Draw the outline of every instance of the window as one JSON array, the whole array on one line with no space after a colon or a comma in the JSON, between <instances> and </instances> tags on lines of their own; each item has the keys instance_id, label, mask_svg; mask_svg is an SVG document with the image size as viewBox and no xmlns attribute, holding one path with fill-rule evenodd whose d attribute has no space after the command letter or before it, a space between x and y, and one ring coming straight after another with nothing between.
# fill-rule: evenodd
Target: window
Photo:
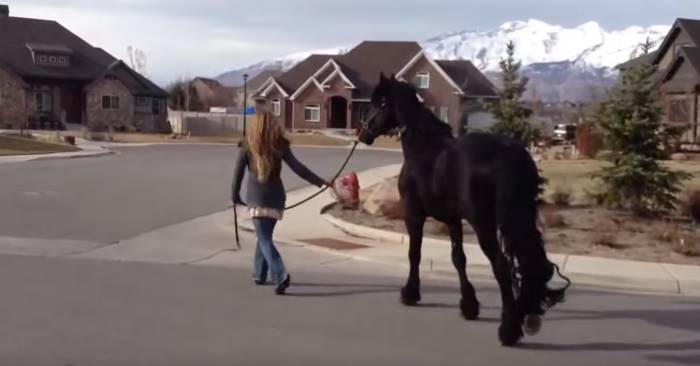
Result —
<instances>
[{"instance_id":1,"label":"window","mask_svg":"<svg viewBox=\"0 0 700 366\"><path fill-rule=\"evenodd\" d=\"M103 96L102 99L102 105L103 109L108 110L112 109L113 110L119 109L120 107L120 101L118 96Z\"/></svg>"},{"instance_id":2,"label":"window","mask_svg":"<svg viewBox=\"0 0 700 366\"><path fill-rule=\"evenodd\" d=\"M320 106L318 105L307 105L305 108L305 121L310 122L320 122Z\"/></svg>"},{"instance_id":3,"label":"window","mask_svg":"<svg viewBox=\"0 0 700 366\"><path fill-rule=\"evenodd\" d=\"M690 102L686 97L681 98L673 99L669 101L669 111L668 116L670 122L679 122L688 123L690 120Z\"/></svg>"},{"instance_id":4,"label":"window","mask_svg":"<svg viewBox=\"0 0 700 366\"><path fill-rule=\"evenodd\" d=\"M52 97L51 88L48 86L42 86L34 90L35 94L36 110L39 112L51 112L53 108L52 107Z\"/></svg>"},{"instance_id":5,"label":"window","mask_svg":"<svg viewBox=\"0 0 700 366\"><path fill-rule=\"evenodd\" d=\"M158 99L152 99L151 103L152 113L155 115L159 115L161 111L161 101Z\"/></svg>"},{"instance_id":6,"label":"window","mask_svg":"<svg viewBox=\"0 0 700 366\"><path fill-rule=\"evenodd\" d=\"M417 88L421 89L425 89L429 88L430 82L430 74L426 72L421 72L416 75L416 84Z\"/></svg>"},{"instance_id":7,"label":"window","mask_svg":"<svg viewBox=\"0 0 700 366\"><path fill-rule=\"evenodd\" d=\"M443 122L448 123L449 115L449 111L448 107L442 106L440 108L440 117L439 117Z\"/></svg>"},{"instance_id":8,"label":"window","mask_svg":"<svg viewBox=\"0 0 700 366\"><path fill-rule=\"evenodd\" d=\"M280 100L276 100L278 99L272 101L272 111L274 116L280 116L281 114L281 107Z\"/></svg>"},{"instance_id":9,"label":"window","mask_svg":"<svg viewBox=\"0 0 700 366\"><path fill-rule=\"evenodd\" d=\"M137 107L147 107L150 105L149 100L149 98L143 97L137 97L136 99L136 103Z\"/></svg>"}]
</instances>

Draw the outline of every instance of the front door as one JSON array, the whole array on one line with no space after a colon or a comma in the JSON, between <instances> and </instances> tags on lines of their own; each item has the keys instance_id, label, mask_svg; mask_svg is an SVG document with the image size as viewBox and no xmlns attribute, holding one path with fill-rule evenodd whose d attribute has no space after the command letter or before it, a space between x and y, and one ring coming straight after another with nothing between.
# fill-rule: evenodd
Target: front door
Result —
<instances>
[{"instance_id":1,"label":"front door","mask_svg":"<svg viewBox=\"0 0 700 366\"><path fill-rule=\"evenodd\" d=\"M79 91L68 89L63 89L61 92L61 103L62 111L64 111L66 116L66 123L72 123L77 124L81 123L81 95Z\"/></svg>"},{"instance_id":2,"label":"front door","mask_svg":"<svg viewBox=\"0 0 700 366\"><path fill-rule=\"evenodd\" d=\"M330 99L330 120L329 127L333 129L344 129L348 128L347 123L347 112L348 106L347 99L339 96L335 96Z\"/></svg>"}]
</instances>

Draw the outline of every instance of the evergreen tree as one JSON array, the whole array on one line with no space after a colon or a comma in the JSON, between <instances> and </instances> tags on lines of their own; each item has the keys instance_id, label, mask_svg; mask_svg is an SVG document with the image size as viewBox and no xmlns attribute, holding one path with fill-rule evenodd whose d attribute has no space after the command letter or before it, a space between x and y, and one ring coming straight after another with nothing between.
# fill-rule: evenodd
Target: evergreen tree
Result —
<instances>
[{"instance_id":1,"label":"evergreen tree","mask_svg":"<svg viewBox=\"0 0 700 366\"><path fill-rule=\"evenodd\" d=\"M509 137L518 141L526 146L536 138L538 134L536 129L527 121L533 112L524 106L521 100L523 93L525 92L528 79L520 75L521 62L515 60L514 56L515 50L515 46L512 41L507 44L507 58L500 60L500 65L502 81L502 85L499 95L499 101L490 106L490 110L496 120L494 124L491 128L491 132Z\"/></svg>"},{"instance_id":2,"label":"evergreen tree","mask_svg":"<svg viewBox=\"0 0 700 366\"><path fill-rule=\"evenodd\" d=\"M596 176L603 182L603 192L599 197L602 202L610 206L630 209L637 215L654 215L666 213L675 208L678 203L677 195L682 190L682 181L690 177L687 173L673 171L657 161L667 155L660 149L667 129L661 124L662 108L658 105L655 92L650 78L655 70L650 65L639 64L622 73L621 81L613 92L610 101L604 104L599 113L600 127L604 133L606 146L609 152L604 158L613 165L603 168Z\"/></svg>"}]
</instances>

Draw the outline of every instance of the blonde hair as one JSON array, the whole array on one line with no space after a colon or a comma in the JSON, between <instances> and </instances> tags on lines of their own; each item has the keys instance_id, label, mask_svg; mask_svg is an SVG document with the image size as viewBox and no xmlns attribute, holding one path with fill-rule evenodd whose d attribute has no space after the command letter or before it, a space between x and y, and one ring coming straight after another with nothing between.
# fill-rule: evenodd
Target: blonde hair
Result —
<instances>
[{"instance_id":1,"label":"blonde hair","mask_svg":"<svg viewBox=\"0 0 700 366\"><path fill-rule=\"evenodd\" d=\"M289 146L289 141L285 135L285 131L269 112L261 112L256 115L256 118L252 119L248 125L246 142L255 171L259 182L264 183L268 181L272 173L281 163L281 159L285 149Z\"/></svg>"}]
</instances>

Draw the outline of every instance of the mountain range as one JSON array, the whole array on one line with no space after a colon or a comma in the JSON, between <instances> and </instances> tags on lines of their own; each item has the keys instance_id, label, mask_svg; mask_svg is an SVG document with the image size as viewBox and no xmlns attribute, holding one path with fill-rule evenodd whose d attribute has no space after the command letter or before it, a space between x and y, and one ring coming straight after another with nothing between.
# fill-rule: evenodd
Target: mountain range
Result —
<instances>
[{"instance_id":1,"label":"mountain range","mask_svg":"<svg viewBox=\"0 0 700 366\"><path fill-rule=\"evenodd\" d=\"M505 54L507 42L513 41L516 47L516 58L523 62L522 73L530 79L524 99L551 102L559 101L588 102L603 100L608 90L615 84L617 77L615 66L642 54L642 43L649 39L656 47L660 44L671 26L631 27L621 30L608 31L595 22L588 22L577 27L569 28L531 19L526 21L507 22L496 29L487 31L462 31L444 34L429 39L420 43L434 59L464 59L472 61L475 65L498 85L499 81L499 62ZM339 47L331 49L302 52L260 62L245 68L228 72L216 77L226 86L239 86L243 72L253 76L265 69L287 70L313 53L338 54L345 52L348 48Z\"/></svg>"}]
</instances>

